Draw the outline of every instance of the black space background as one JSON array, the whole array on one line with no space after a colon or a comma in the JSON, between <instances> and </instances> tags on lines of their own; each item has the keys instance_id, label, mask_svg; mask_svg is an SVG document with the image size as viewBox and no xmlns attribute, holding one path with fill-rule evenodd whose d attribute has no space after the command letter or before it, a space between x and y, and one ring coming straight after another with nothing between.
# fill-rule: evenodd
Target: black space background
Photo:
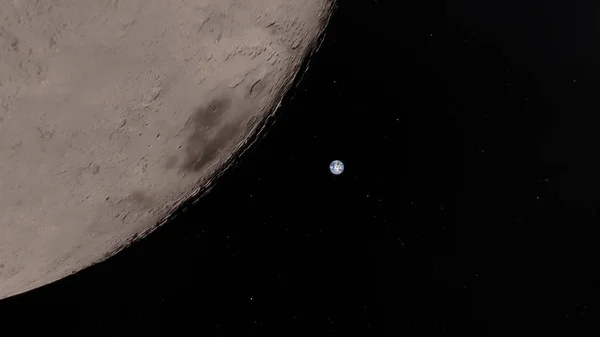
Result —
<instances>
[{"instance_id":1,"label":"black space background","mask_svg":"<svg viewBox=\"0 0 600 337\"><path fill-rule=\"evenodd\" d=\"M340 1L324 42L300 85L291 94L265 138L199 202L175 220L112 259L49 286L0 302L0 326L5 336L41 333L63 336L86 335L312 336L387 335L421 336L446 335L477 336L554 332L573 336L598 334L599 295L599 226L596 210L600 201L600 134L596 117L600 110L600 3L576 1L370 1ZM334 159L344 160L347 170L337 178L328 173L328 163Z\"/></svg>"}]
</instances>

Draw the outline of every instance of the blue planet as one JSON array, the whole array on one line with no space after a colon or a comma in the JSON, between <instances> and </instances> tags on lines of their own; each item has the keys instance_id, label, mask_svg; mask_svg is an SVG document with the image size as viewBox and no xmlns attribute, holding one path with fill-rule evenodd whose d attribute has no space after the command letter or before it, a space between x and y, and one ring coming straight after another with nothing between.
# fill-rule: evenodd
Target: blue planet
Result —
<instances>
[{"instance_id":1,"label":"blue planet","mask_svg":"<svg viewBox=\"0 0 600 337\"><path fill-rule=\"evenodd\" d=\"M339 160L335 160L331 162L329 167L332 174L337 175L341 174L344 170L344 165L342 161Z\"/></svg>"}]
</instances>

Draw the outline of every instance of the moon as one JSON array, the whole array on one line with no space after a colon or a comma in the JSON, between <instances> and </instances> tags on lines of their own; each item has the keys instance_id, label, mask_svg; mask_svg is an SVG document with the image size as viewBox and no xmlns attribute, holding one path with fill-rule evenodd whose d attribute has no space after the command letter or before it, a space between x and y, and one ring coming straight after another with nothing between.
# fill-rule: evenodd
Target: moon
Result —
<instances>
[{"instance_id":1,"label":"moon","mask_svg":"<svg viewBox=\"0 0 600 337\"><path fill-rule=\"evenodd\" d=\"M212 183L215 172L226 168L228 159L246 149L262 121L275 111L303 64L316 49L335 7L335 0L127 0L70 1L66 0L21 0L0 2L0 181L0 299L22 293L55 281L108 258L133 241L141 238L165 222L178 206Z\"/></svg>"}]
</instances>

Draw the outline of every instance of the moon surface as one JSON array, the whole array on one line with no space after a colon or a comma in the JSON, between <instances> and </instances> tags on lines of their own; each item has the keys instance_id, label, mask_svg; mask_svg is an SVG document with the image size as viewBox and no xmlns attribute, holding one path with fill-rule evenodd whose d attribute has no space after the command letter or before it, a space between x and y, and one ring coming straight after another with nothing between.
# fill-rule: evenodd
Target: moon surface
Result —
<instances>
[{"instance_id":1,"label":"moon surface","mask_svg":"<svg viewBox=\"0 0 600 337\"><path fill-rule=\"evenodd\" d=\"M314 51L333 10L333 0L30 0L0 1L0 299L21 293L55 281L105 259L132 241L145 235L162 223L185 201L209 184L213 173L224 168L228 159L245 148L257 125L276 109L304 60Z\"/></svg>"}]
</instances>

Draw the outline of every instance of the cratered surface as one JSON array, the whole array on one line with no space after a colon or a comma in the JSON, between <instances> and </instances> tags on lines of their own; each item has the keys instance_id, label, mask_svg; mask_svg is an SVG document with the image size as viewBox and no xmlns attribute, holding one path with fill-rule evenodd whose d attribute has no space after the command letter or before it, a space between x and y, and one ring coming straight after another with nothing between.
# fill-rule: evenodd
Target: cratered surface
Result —
<instances>
[{"instance_id":1,"label":"cratered surface","mask_svg":"<svg viewBox=\"0 0 600 337\"><path fill-rule=\"evenodd\" d=\"M221 169L232 155L245 147L258 122L274 111L303 61L313 50L333 10L333 0L92 0L13 0L0 3L0 298L18 294L52 282L107 258L133 239L144 235L160 224L183 202L196 194L209 183L213 173Z\"/></svg>"}]
</instances>

